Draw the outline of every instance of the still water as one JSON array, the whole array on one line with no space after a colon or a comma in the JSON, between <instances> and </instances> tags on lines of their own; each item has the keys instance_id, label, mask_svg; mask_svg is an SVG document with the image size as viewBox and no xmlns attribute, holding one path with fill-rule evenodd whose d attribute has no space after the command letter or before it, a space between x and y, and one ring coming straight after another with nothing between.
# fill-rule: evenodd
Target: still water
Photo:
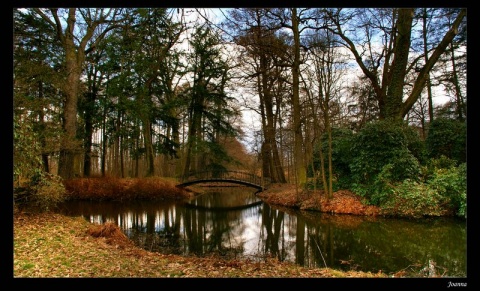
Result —
<instances>
[{"instance_id":1,"label":"still water","mask_svg":"<svg viewBox=\"0 0 480 291\"><path fill-rule=\"evenodd\" d=\"M113 202L98 202L78 201L62 204L59 211L64 214L83 217L93 223L115 222L129 238L139 246L150 251L188 256L218 256L230 259L239 259L262 260L268 257L275 257L282 261L290 261L308 267L329 267L337 269L378 272L393 274L400 271L417 274L429 271L425 268L430 264L434 265L436 274L445 277L466 277L467 235L465 220L452 218L416 219L392 219L345 215L332 215L309 211L296 211L286 208L278 208L264 203L254 195L255 189L244 187L210 188L206 193L198 196L190 201L174 202L157 201Z\"/></svg>"}]
</instances>

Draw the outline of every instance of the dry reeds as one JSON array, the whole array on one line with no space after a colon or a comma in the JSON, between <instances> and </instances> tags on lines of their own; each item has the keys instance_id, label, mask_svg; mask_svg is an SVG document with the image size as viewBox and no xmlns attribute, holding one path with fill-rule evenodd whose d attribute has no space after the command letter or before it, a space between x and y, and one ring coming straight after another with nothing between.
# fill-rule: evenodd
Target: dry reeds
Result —
<instances>
[{"instance_id":1,"label":"dry reeds","mask_svg":"<svg viewBox=\"0 0 480 291\"><path fill-rule=\"evenodd\" d=\"M177 188L174 181L159 177L143 178L126 178L98 177L94 178L77 178L64 181L67 192L68 199L75 200L126 200L137 199L160 200L176 200L189 198L192 194L180 188Z\"/></svg>"}]
</instances>

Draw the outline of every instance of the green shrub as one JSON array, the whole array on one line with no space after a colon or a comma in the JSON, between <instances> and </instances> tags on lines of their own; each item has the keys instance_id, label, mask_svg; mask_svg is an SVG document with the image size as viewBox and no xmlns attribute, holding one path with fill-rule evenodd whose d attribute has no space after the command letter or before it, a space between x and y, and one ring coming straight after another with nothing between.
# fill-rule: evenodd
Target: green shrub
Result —
<instances>
[{"instance_id":1,"label":"green shrub","mask_svg":"<svg viewBox=\"0 0 480 291\"><path fill-rule=\"evenodd\" d=\"M38 141L38 134L33 130L33 126L29 119L26 118L21 120L19 115L14 115L13 142L14 142L13 155L13 169L14 187L24 187L25 183L29 183L30 179L36 172L41 171L42 167L41 152L41 147Z\"/></svg>"},{"instance_id":2,"label":"green shrub","mask_svg":"<svg viewBox=\"0 0 480 291\"><path fill-rule=\"evenodd\" d=\"M428 187L432 189L444 198L448 200L450 208L453 208L457 216L466 217L467 213L467 168L466 163L461 163L458 167L452 166L448 168L436 168L431 178L427 181Z\"/></svg>"},{"instance_id":3,"label":"green shrub","mask_svg":"<svg viewBox=\"0 0 480 291\"><path fill-rule=\"evenodd\" d=\"M449 169L456 166L458 164L457 161L447 157L443 155L442 154L439 158L435 158L429 159L425 166L423 166L421 170L422 172L422 180L426 182L427 181L432 178L439 169Z\"/></svg>"},{"instance_id":4,"label":"green shrub","mask_svg":"<svg viewBox=\"0 0 480 291\"><path fill-rule=\"evenodd\" d=\"M427 181L423 182L415 181L408 179L394 185L389 182L388 178L384 178L384 175L379 175L375 187L371 187L373 194L371 200L381 206L385 213L394 216L408 216L412 217L429 216L438 216L455 215L466 218L467 213L466 186L466 164L464 163L457 167L451 166L448 168L435 168ZM441 161L437 160L431 163L437 164L448 160L442 159Z\"/></svg>"},{"instance_id":5,"label":"green shrub","mask_svg":"<svg viewBox=\"0 0 480 291\"><path fill-rule=\"evenodd\" d=\"M52 208L54 208L57 204L66 200L66 190L60 176L54 175L41 171L37 171L32 177L29 184L21 187L14 187L14 208L22 207L33 208L40 211L47 211Z\"/></svg>"},{"instance_id":6,"label":"green shrub","mask_svg":"<svg viewBox=\"0 0 480 291\"><path fill-rule=\"evenodd\" d=\"M337 177L337 181L339 185L346 184L350 183L351 174L350 163L353 156L351 148L352 146L352 141L354 137L354 134L352 130L343 128L336 128L332 130L332 165L333 171ZM328 142L326 136L325 137L323 143L324 152L327 152Z\"/></svg>"},{"instance_id":7,"label":"green shrub","mask_svg":"<svg viewBox=\"0 0 480 291\"><path fill-rule=\"evenodd\" d=\"M14 208L20 204L38 207L41 210L47 210L51 207L64 200L65 189L60 177L55 175L50 174L44 171L41 158L41 144L37 132L33 130L32 120L21 115L14 115L14 161L13 166Z\"/></svg>"},{"instance_id":8,"label":"green shrub","mask_svg":"<svg viewBox=\"0 0 480 291\"><path fill-rule=\"evenodd\" d=\"M332 165L335 183L333 184L334 188L348 188L351 181L351 175L350 164L352 157L351 145L354 134L352 130L344 128L332 128ZM321 145L325 160L325 171L328 175L328 136L326 133L322 135L320 143L315 144L313 160L315 170L320 172L320 155L319 153ZM312 167L308 166L308 176L313 177ZM317 181L317 187L321 186L321 181ZM313 187L312 182L309 186Z\"/></svg>"},{"instance_id":9,"label":"green shrub","mask_svg":"<svg viewBox=\"0 0 480 291\"><path fill-rule=\"evenodd\" d=\"M366 125L353 139L352 156L350 167L352 175L352 186L354 191L358 191L373 204L379 204L383 200L391 193L388 186L402 181L406 179L417 180L420 175L420 164L418 160L422 151L418 141L418 134L415 134L403 124L389 121L377 121Z\"/></svg>"},{"instance_id":10,"label":"green shrub","mask_svg":"<svg viewBox=\"0 0 480 291\"><path fill-rule=\"evenodd\" d=\"M393 187L391 187L391 194L383 202L381 206L382 209L386 214L399 217L412 217L435 216L441 216L448 215L451 211L451 209L445 206L448 205L448 199L433 188L428 186L427 184L421 183L407 179Z\"/></svg>"},{"instance_id":11,"label":"green shrub","mask_svg":"<svg viewBox=\"0 0 480 291\"><path fill-rule=\"evenodd\" d=\"M440 158L442 155L459 162L466 162L466 123L451 119L438 118L429 125L428 134L425 141L426 145L426 150L428 158Z\"/></svg>"},{"instance_id":12,"label":"green shrub","mask_svg":"<svg viewBox=\"0 0 480 291\"><path fill-rule=\"evenodd\" d=\"M409 126L404 126L400 128L402 128L406 138L407 143L407 147L410 153L422 164L424 164L427 160L426 152L425 141L421 139L420 135L418 130L413 127Z\"/></svg>"},{"instance_id":13,"label":"green shrub","mask_svg":"<svg viewBox=\"0 0 480 291\"><path fill-rule=\"evenodd\" d=\"M36 206L43 210L47 210L55 206L59 203L64 201L66 192L65 188L60 176L51 174L44 172L39 172L34 178L30 187L30 190L32 194L32 203Z\"/></svg>"}]
</instances>

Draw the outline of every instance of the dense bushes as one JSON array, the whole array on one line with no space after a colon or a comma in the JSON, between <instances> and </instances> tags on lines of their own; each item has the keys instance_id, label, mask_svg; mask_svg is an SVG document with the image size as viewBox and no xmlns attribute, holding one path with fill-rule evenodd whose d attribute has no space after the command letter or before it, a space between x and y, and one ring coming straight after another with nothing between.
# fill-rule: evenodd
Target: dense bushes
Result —
<instances>
[{"instance_id":1,"label":"dense bushes","mask_svg":"<svg viewBox=\"0 0 480 291\"><path fill-rule=\"evenodd\" d=\"M426 216L432 216L455 215L466 218L467 213L466 206L466 162L459 165L461 166L439 167L434 167L433 171L428 175L424 181L413 181L408 179L390 188L391 194L387 198L382 205L383 209L392 215L399 216L415 217ZM432 164L439 164L437 160L433 160Z\"/></svg>"},{"instance_id":2,"label":"dense bushes","mask_svg":"<svg viewBox=\"0 0 480 291\"><path fill-rule=\"evenodd\" d=\"M32 128L32 122L27 119L20 120L19 116L15 114L14 121L14 150L13 185L14 191L13 196L14 207L27 203L42 210L47 210L65 199L65 189L60 177L46 172L43 169L41 157L41 149L36 132Z\"/></svg>"},{"instance_id":3,"label":"dense bushes","mask_svg":"<svg viewBox=\"0 0 480 291\"><path fill-rule=\"evenodd\" d=\"M419 160L414 154L409 146L418 144L417 140L419 140L418 134L412 134L410 128L400 123L393 123L385 121L377 121L366 125L353 139L352 147L353 157L350 163L350 167L352 175L352 185L354 190L369 200L372 204L379 205L383 202L389 193L389 185L393 183L397 183L407 179L417 180L420 174L420 167Z\"/></svg>"},{"instance_id":4,"label":"dense bushes","mask_svg":"<svg viewBox=\"0 0 480 291\"><path fill-rule=\"evenodd\" d=\"M429 158L437 158L444 156L459 162L466 162L466 123L450 119L440 118L433 121L430 125L428 131L428 135L425 141L426 147L426 152Z\"/></svg>"},{"instance_id":5,"label":"dense bushes","mask_svg":"<svg viewBox=\"0 0 480 291\"><path fill-rule=\"evenodd\" d=\"M21 186L14 186L14 205L15 207L27 205L31 207L34 207L42 211L55 207L57 203L63 202L65 199L66 191L61 179L59 176L50 174L43 171L39 171L34 175L33 175L28 183L22 183Z\"/></svg>"},{"instance_id":6,"label":"dense bushes","mask_svg":"<svg viewBox=\"0 0 480 291\"><path fill-rule=\"evenodd\" d=\"M380 206L388 213L397 216L437 216L453 214L466 218L466 181L465 144L466 129L460 122L440 120L430 125L430 134L425 142L421 140L417 131L413 128L402 123L385 121L377 121L368 124L356 134L345 130L333 130L333 150L332 157L333 167L336 177L336 184L349 189L364 197L369 204ZM324 152L326 150L326 141L323 141ZM448 156L442 153L450 152Z\"/></svg>"}]
</instances>

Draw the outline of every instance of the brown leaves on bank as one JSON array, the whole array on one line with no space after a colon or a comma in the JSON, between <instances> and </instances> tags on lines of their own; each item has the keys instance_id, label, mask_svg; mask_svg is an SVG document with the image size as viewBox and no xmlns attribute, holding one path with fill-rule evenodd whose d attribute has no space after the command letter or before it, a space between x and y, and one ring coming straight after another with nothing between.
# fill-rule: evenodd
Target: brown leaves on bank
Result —
<instances>
[{"instance_id":1,"label":"brown leaves on bank","mask_svg":"<svg viewBox=\"0 0 480 291\"><path fill-rule=\"evenodd\" d=\"M348 190L340 190L333 193L333 198L329 199L328 200L323 190L314 190L316 191L298 189L295 185L289 184L274 184L265 191L260 193L258 196L268 203L274 205L278 205L297 208L303 210L312 210L335 214L340 214L363 215L374 216L380 214L380 209L374 206L363 204L361 197Z\"/></svg>"},{"instance_id":2,"label":"brown leaves on bank","mask_svg":"<svg viewBox=\"0 0 480 291\"><path fill-rule=\"evenodd\" d=\"M105 238L107 244L113 245L118 247L123 248L134 245L132 241L128 239L128 238L115 223L109 222L101 225L93 225L87 230L87 234L91 235L92 237L99 238Z\"/></svg>"}]
</instances>

